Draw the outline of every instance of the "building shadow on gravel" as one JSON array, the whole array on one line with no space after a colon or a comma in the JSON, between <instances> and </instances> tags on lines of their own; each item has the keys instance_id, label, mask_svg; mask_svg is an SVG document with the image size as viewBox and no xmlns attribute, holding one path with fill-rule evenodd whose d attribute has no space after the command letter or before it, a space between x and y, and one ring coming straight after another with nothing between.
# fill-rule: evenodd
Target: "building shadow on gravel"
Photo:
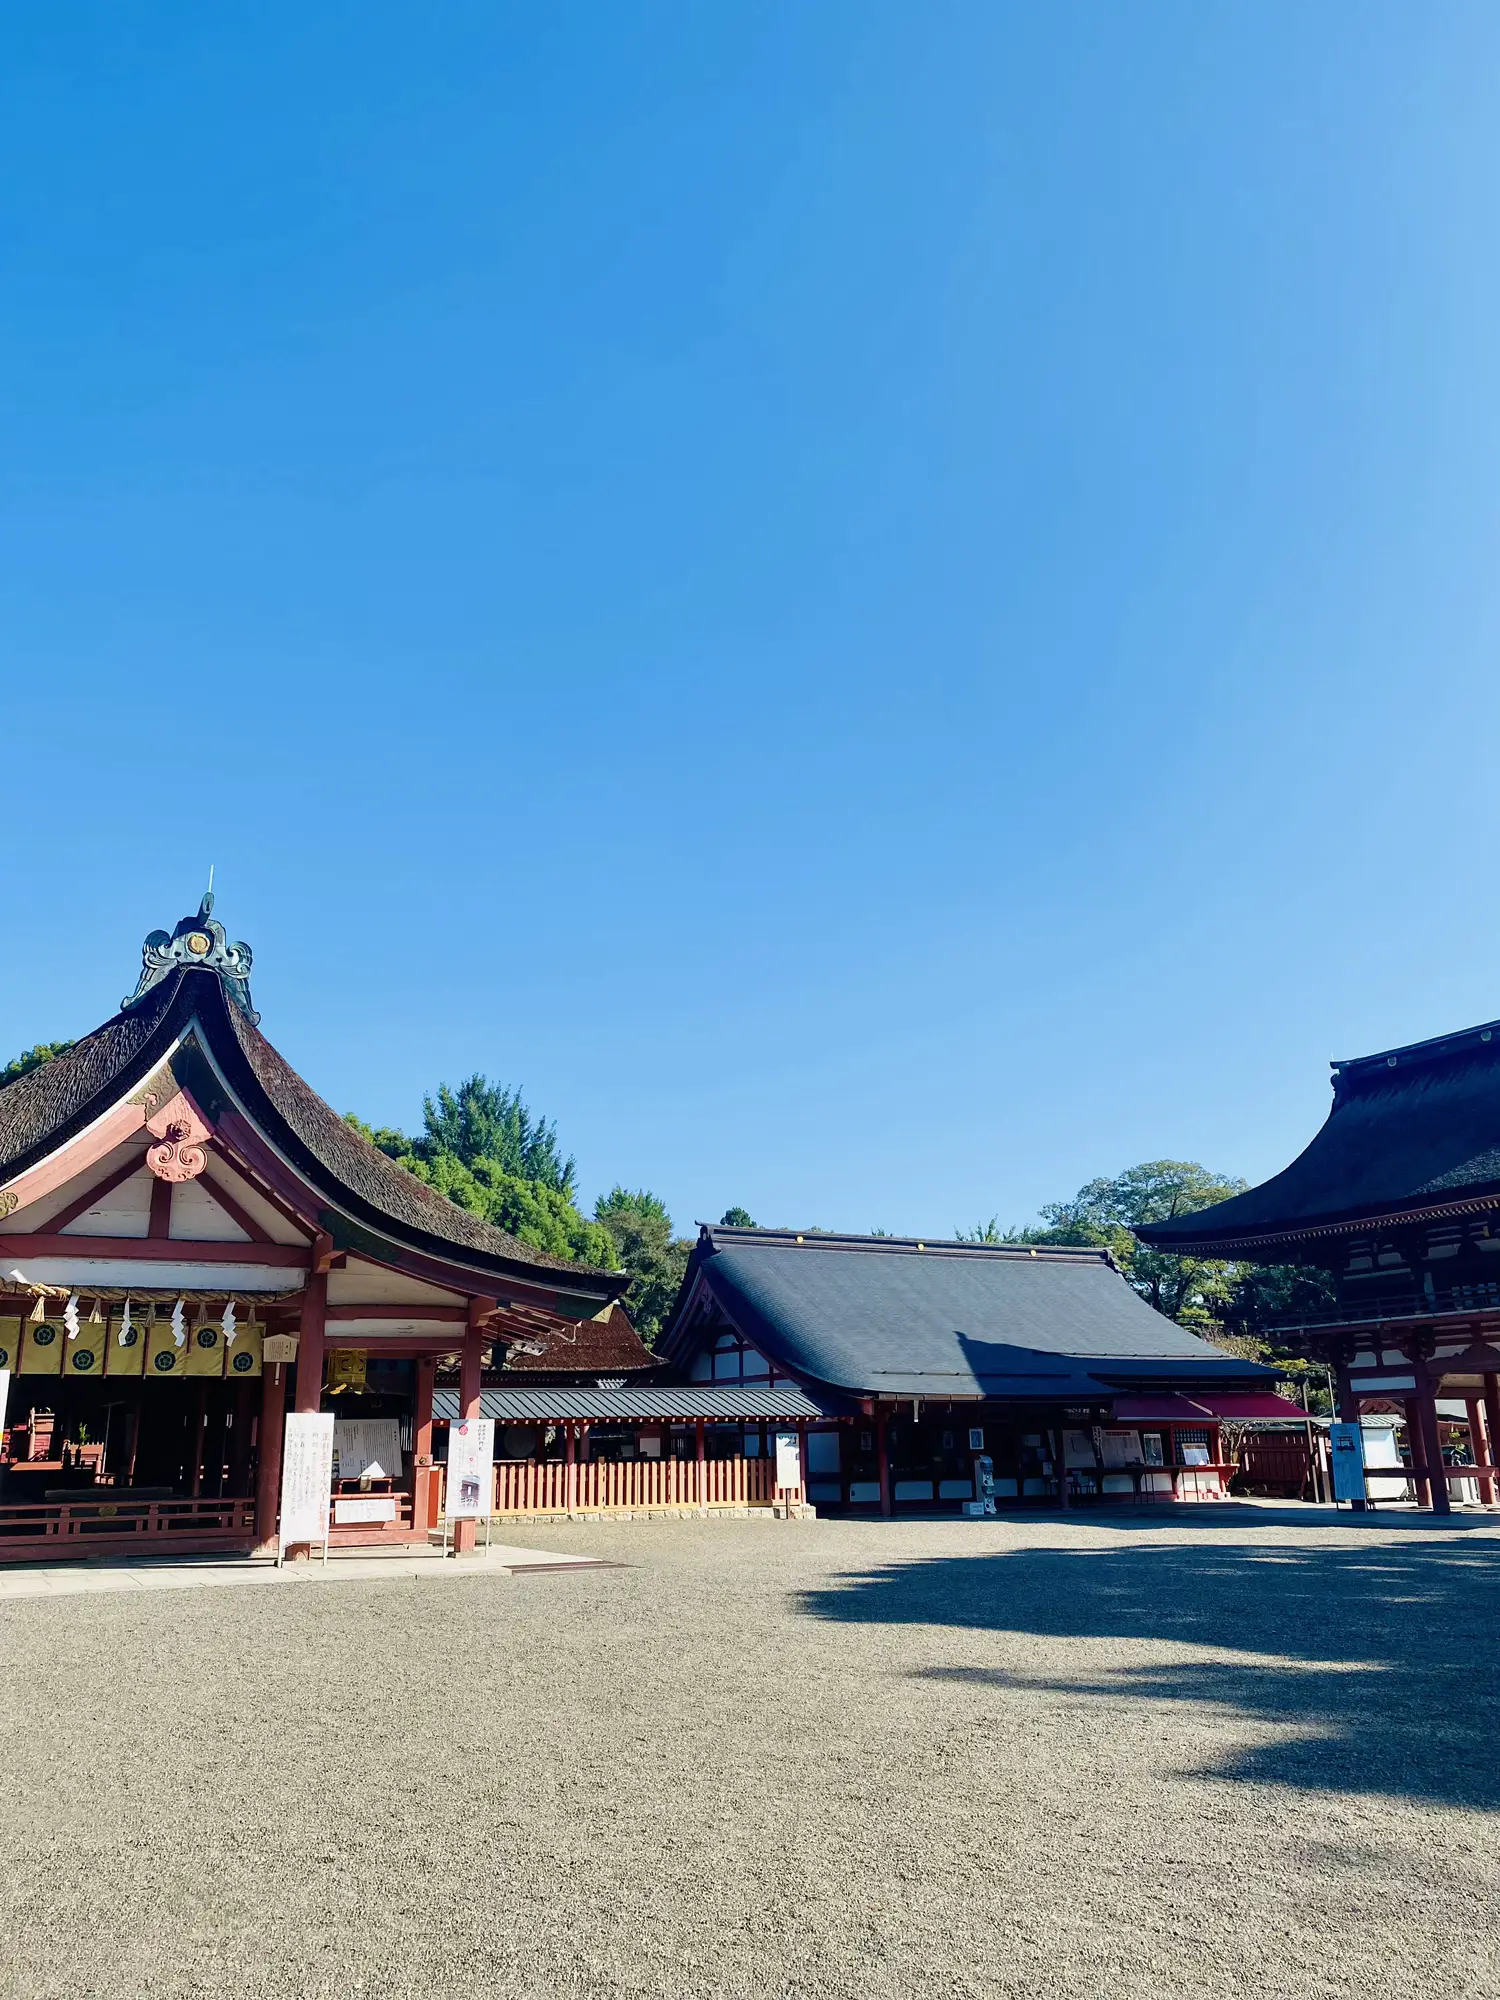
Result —
<instances>
[{"instance_id":1,"label":"building shadow on gravel","mask_svg":"<svg viewBox=\"0 0 1500 2000\"><path fill-rule=\"evenodd\" d=\"M1037 1548L889 1564L802 1597L808 1615L837 1622L901 1624L1068 1639L1167 1642L1187 1654L1101 1670L1091 1648L1079 1648L1075 1666L1046 1677L1012 1672L983 1660L921 1670L919 1678L951 1685L956 1695L975 1688L1055 1691L1107 1701L1213 1704L1293 1732L1215 1764L1205 1776L1396 1796L1493 1810L1500 1806L1500 1759L1494 1755L1493 1723L1500 1686L1500 1542L1415 1533L1359 1548L1163 1544Z\"/></svg>"}]
</instances>

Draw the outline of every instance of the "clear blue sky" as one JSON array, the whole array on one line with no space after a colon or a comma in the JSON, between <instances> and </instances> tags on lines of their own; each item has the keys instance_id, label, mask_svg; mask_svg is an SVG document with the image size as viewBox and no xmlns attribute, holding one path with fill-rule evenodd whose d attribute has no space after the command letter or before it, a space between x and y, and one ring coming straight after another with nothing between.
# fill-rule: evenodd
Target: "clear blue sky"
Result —
<instances>
[{"instance_id":1,"label":"clear blue sky","mask_svg":"<svg viewBox=\"0 0 1500 2000\"><path fill-rule=\"evenodd\" d=\"M943 1233L981 1216L1019 1222L1093 1175L1165 1155L1262 1178L1301 1146L1327 1106L1326 1060L1500 1015L1496 890L1500 579L1500 8L1485 4L880 4L381 4L12 4L0 22L0 625L7 785L0 1049L88 1030L134 982L142 934L192 908L212 860L230 934L251 942L266 1032L336 1107L413 1126L424 1088L476 1068L524 1087L577 1153L586 1197L618 1179L658 1190L682 1227L742 1202L762 1221Z\"/></svg>"}]
</instances>

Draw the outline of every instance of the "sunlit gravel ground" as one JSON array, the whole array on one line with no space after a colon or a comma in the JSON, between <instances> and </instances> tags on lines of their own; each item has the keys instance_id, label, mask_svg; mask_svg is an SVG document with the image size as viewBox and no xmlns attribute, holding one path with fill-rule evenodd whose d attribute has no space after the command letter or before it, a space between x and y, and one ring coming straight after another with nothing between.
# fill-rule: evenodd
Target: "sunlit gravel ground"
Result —
<instances>
[{"instance_id":1,"label":"sunlit gravel ground","mask_svg":"<svg viewBox=\"0 0 1500 2000\"><path fill-rule=\"evenodd\" d=\"M1107 1996L1500 1995L1500 1755L1497 1751L1500 1527L1233 1509L1062 1523L660 1521L531 1529L517 1540L615 1559L622 1567L579 1572L85 1596L0 1603L5 1803L0 1815L0 1991L9 1997L450 1995Z\"/></svg>"}]
</instances>

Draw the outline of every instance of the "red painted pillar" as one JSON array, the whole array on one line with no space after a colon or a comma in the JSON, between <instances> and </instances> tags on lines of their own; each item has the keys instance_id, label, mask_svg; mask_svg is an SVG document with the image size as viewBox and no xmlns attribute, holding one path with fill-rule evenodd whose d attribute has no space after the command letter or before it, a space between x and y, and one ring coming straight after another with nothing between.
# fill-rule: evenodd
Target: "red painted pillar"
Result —
<instances>
[{"instance_id":1,"label":"red painted pillar","mask_svg":"<svg viewBox=\"0 0 1500 2000\"><path fill-rule=\"evenodd\" d=\"M470 1301L469 1320L465 1333L461 1359L460 1386L460 1416L469 1419L481 1417L483 1331L479 1323L481 1315L492 1307L494 1301L475 1299ZM454 1546L456 1555L472 1552L476 1544L476 1524L472 1521L460 1520L454 1524Z\"/></svg>"},{"instance_id":2,"label":"red painted pillar","mask_svg":"<svg viewBox=\"0 0 1500 2000\"><path fill-rule=\"evenodd\" d=\"M413 1419L413 1531L422 1539L435 1524L436 1482L433 1471L433 1403L436 1360L434 1356L420 1356L415 1363L415 1385Z\"/></svg>"},{"instance_id":3,"label":"red painted pillar","mask_svg":"<svg viewBox=\"0 0 1500 2000\"><path fill-rule=\"evenodd\" d=\"M877 1444L881 1513L889 1518L893 1513L893 1496L888 1443L888 1424L885 1416L879 1416L875 1419Z\"/></svg>"},{"instance_id":4,"label":"red painted pillar","mask_svg":"<svg viewBox=\"0 0 1500 2000\"><path fill-rule=\"evenodd\" d=\"M1465 1399L1470 1436L1471 1454L1476 1464L1492 1464L1490 1439L1488 1435L1482 1398L1471 1396ZM1490 1475L1480 1474L1477 1480L1479 1497L1482 1504L1489 1505L1494 1502L1494 1485Z\"/></svg>"},{"instance_id":5,"label":"red painted pillar","mask_svg":"<svg viewBox=\"0 0 1500 2000\"><path fill-rule=\"evenodd\" d=\"M571 1517L576 1513L577 1482L577 1456L575 1426L570 1422L564 1425L565 1502L567 1514Z\"/></svg>"},{"instance_id":6,"label":"red painted pillar","mask_svg":"<svg viewBox=\"0 0 1500 2000\"><path fill-rule=\"evenodd\" d=\"M1500 1451L1500 1374L1486 1373L1483 1377L1483 1404L1490 1464L1496 1464L1495 1452ZM1496 1481L1496 1492L1500 1495L1500 1481Z\"/></svg>"},{"instance_id":7,"label":"red painted pillar","mask_svg":"<svg viewBox=\"0 0 1500 2000\"><path fill-rule=\"evenodd\" d=\"M1450 1513L1450 1499L1447 1479L1444 1473L1433 1380L1420 1359L1417 1363L1417 1391L1414 1399L1420 1431L1420 1451L1429 1471L1428 1488L1428 1503L1436 1516Z\"/></svg>"},{"instance_id":8,"label":"red painted pillar","mask_svg":"<svg viewBox=\"0 0 1500 2000\"><path fill-rule=\"evenodd\" d=\"M707 1514L706 1447L706 1425L704 1419L700 1418L696 1420L696 1446L695 1450L696 1478L696 1503L701 1513Z\"/></svg>"},{"instance_id":9,"label":"red painted pillar","mask_svg":"<svg viewBox=\"0 0 1500 2000\"><path fill-rule=\"evenodd\" d=\"M257 1444L255 1535L257 1550L263 1553L276 1548L282 1469L286 1391L282 1363L265 1364L262 1379L262 1398Z\"/></svg>"},{"instance_id":10,"label":"red painted pillar","mask_svg":"<svg viewBox=\"0 0 1500 2000\"><path fill-rule=\"evenodd\" d=\"M303 1297L297 1357L297 1381L295 1409L299 1412L316 1412L320 1409L325 1363L325 1329L328 1281L325 1271L310 1275Z\"/></svg>"}]
</instances>

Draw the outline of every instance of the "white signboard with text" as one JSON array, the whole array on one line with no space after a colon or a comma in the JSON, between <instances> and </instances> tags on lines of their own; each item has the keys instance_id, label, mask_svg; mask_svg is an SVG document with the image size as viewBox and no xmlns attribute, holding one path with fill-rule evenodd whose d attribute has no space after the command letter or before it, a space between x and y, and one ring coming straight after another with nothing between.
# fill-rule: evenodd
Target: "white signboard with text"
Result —
<instances>
[{"instance_id":1,"label":"white signboard with text","mask_svg":"<svg viewBox=\"0 0 1500 2000\"><path fill-rule=\"evenodd\" d=\"M449 1520L478 1520L491 1518L493 1503L494 1419L472 1418L453 1421L450 1425L445 1494L445 1514Z\"/></svg>"},{"instance_id":2,"label":"white signboard with text","mask_svg":"<svg viewBox=\"0 0 1500 2000\"><path fill-rule=\"evenodd\" d=\"M332 1414L293 1412L286 1415L279 1536L280 1552L293 1545L320 1543L325 1549L328 1541L335 1419Z\"/></svg>"},{"instance_id":3,"label":"white signboard with text","mask_svg":"<svg viewBox=\"0 0 1500 2000\"><path fill-rule=\"evenodd\" d=\"M797 1433L781 1432L776 1434L775 1444L776 1462L776 1486L781 1489L801 1488L802 1482L800 1442Z\"/></svg>"},{"instance_id":4,"label":"white signboard with text","mask_svg":"<svg viewBox=\"0 0 1500 2000\"><path fill-rule=\"evenodd\" d=\"M341 1480L355 1480L364 1478L397 1480L401 1479L403 1463L399 1421L392 1418L370 1419L348 1419L339 1416L335 1420L334 1442Z\"/></svg>"}]
</instances>

